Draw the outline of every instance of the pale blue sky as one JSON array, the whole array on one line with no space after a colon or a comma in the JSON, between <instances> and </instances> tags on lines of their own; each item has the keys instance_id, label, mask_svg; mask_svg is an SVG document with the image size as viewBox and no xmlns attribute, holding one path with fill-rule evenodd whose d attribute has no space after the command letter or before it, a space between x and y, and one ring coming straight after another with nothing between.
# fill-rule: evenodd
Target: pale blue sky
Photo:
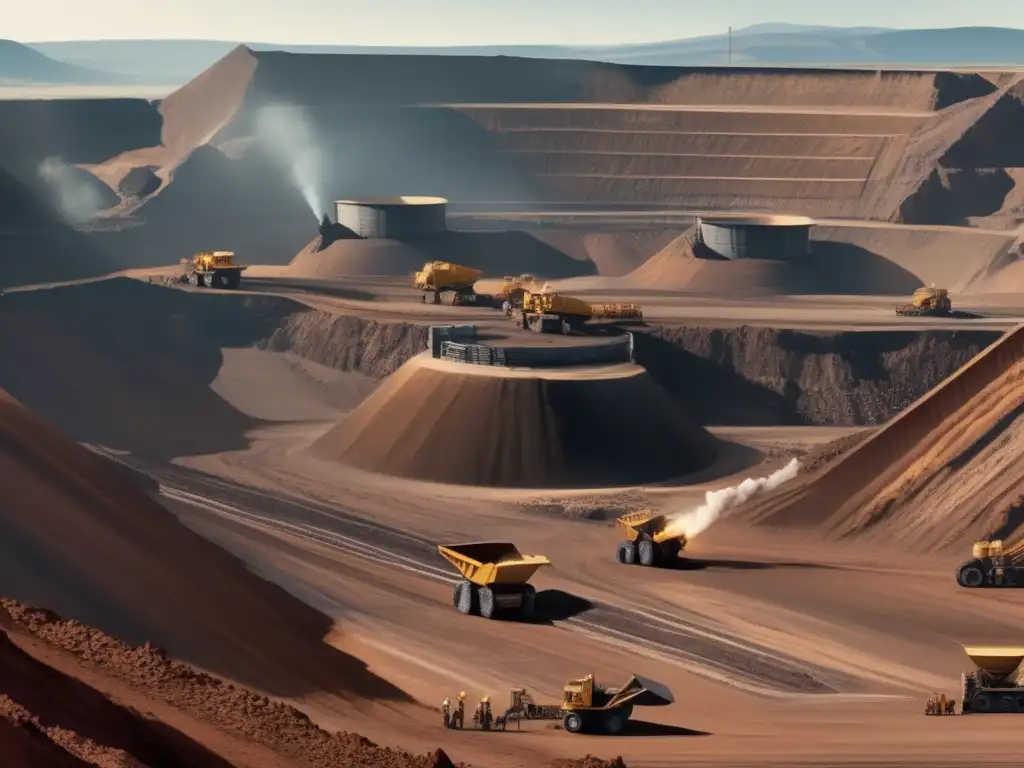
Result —
<instances>
[{"instance_id":1,"label":"pale blue sky","mask_svg":"<svg viewBox=\"0 0 1024 768\"><path fill-rule=\"evenodd\" d=\"M255 42L368 45L453 45L534 43L580 45L663 40L724 32L729 25L740 27L763 22L786 22L843 26L869 26L929 28L960 26L1002 26L1024 28L1024 0L801 0L360 0L161 0L9 0L19 11L1 13L0 36L28 42L80 39L175 38L239 40Z\"/></svg>"}]
</instances>

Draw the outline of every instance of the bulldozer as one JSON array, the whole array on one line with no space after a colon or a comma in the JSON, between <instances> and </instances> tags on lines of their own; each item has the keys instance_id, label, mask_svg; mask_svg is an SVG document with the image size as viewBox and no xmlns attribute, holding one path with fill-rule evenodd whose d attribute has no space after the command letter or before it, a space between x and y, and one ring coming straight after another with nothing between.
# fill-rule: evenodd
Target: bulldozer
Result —
<instances>
[{"instance_id":1,"label":"bulldozer","mask_svg":"<svg viewBox=\"0 0 1024 768\"><path fill-rule=\"evenodd\" d=\"M478 302L473 286L483 273L479 270L448 262L431 261L425 263L422 269L414 274L414 286L425 293L423 297L425 303L428 294L432 294L432 304L441 304L441 294L450 292L454 294L452 301L452 305L473 304Z\"/></svg>"},{"instance_id":2,"label":"bulldozer","mask_svg":"<svg viewBox=\"0 0 1024 768\"><path fill-rule=\"evenodd\" d=\"M655 513L651 510L638 510L619 517L616 521L616 528L623 534L623 540L617 545L616 558L619 563L664 567L669 566L678 560L679 555L685 548L688 540L684 532L669 529L667 515Z\"/></svg>"},{"instance_id":3,"label":"bulldozer","mask_svg":"<svg viewBox=\"0 0 1024 768\"><path fill-rule=\"evenodd\" d=\"M624 686L617 688L605 688L597 684L592 673L583 678L566 682L563 688L563 701L559 704L537 704L524 688L512 688L510 706L504 714L495 719L495 726L504 731L512 721L519 727L521 720L561 720L565 731L572 733L602 733L617 735L625 731L634 706L664 706L674 703L674 697L666 685L633 674Z\"/></svg>"},{"instance_id":4,"label":"bulldozer","mask_svg":"<svg viewBox=\"0 0 1024 768\"><path fill-rule=\"evenodd\" d=\"M898 305L895 309L896 314L900 316L914 316L937 317L948 316L952 314L952 307L947 288L923 287L916 290L912 296L910 304Z\"/></svg>"},{"instance_id":5,"label":"bulldozer","mask_svg":"<svg viewBox=\"0 0 1024 768\"><path fill-rule=\"evenodd\" d=\"M186 277L189 284L197 287L201 285L210 288L238 289L241 279L241 274L249 266L236 264L234 260L236 253L229 251L204 251L193 254Z\"/></svg>"},{"instance_id":6,"label":"bulldozer","mask_svg":"<svg viewBox=\"0 0 1024 768\"><path fill-rule=\"evenodd\" d=\"M970 588L989 587L1024 587L1024 539L1010 547L1004 547L1003 540L993 540L975 542L972 549L972 558L959 566L957 570L957 583L962 587Z\"/></svg>"},{"instance_id":7,"label":"bulldozer","mask_svg":"<svg viewBox=\"0 0 1024 768\"><path fill-rule=\"evenodd\" d=\"M975 671L963 673L961 677L962 691L961 713L965 715L971 713L1024 713L1024 647L963 646L964 651L976 666Z\"/></svg>"}]
</instances>

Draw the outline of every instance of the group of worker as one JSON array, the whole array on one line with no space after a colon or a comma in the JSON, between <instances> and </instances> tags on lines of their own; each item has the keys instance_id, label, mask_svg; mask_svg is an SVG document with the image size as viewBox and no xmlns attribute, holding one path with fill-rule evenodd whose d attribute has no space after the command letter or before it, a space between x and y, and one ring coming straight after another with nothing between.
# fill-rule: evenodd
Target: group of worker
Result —
<instances>
[{"instance_id":1,"label":"group of worker","mask_svg":"<svg viewBox=\"0 0 1024 768\"><path fill-rule=\"evenodd\" d=\"M465 705L466 691L460 691L456 698L454 710L450 698L446 697L442 703L442 713L444 727L450 729L460 729L464 728ZM484 730L491 730L494 720L489 697L485 695L478 704L473 716L474 727Z\"/></svg>"},{"instance_id":2,"label":"group of worker","mask_svg":"<svg viewBox=\"0 0 1024 768\"><path fill-rule=\"evenodd\" d=\"M955 700L947 698L945 694L933 693L932 697L926 702L925 714L934 716L949 715L955 714Z\"/></svg>"}]
</instances>

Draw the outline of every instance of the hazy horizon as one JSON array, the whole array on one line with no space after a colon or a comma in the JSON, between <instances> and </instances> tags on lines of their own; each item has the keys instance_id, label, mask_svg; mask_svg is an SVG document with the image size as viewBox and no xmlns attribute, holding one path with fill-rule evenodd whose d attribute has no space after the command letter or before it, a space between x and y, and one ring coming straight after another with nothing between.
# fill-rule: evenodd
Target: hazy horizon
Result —
<instances>
[{"instance_id":1,"label":"hazy horizon","mask_svg":"<svg viewBox=\"0 0 1024 768\"><path fill-rule=\"evenodd\" d=\"M904 0L900 3L866 0L851 6L819 5L808 11L806 0L775 0L771 5L755 0L720 0L712 5L680 0L521 0L513 5L489 0L449 0L440 7L414 0L380 0L372 5L334 0L293 0L285 6L274 0L217 0L216 6L196 0L181 0L169 6L143 8L133 0L96 0L86 6L72 0L36 0L28 13L6 16L3 36L29 44L87 40L148 40L242 41L291 45L442 46L508 45L597 46L651 42L725 33L729 25L736 29L764 23L787 23L841 27L886 27L896 29L931 29L955 27L1024 27L1024 4L1016 0L978 0L970 4L937 4L932 0Z\"/></svg>"}]
</instances>

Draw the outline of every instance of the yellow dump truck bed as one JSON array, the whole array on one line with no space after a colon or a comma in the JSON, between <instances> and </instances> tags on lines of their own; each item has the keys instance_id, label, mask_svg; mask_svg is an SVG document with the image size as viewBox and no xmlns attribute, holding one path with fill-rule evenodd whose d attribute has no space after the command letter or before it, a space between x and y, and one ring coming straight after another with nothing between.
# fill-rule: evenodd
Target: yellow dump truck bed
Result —
<instances>
[{"instance_id":1,"label":"yellow dump truck bed","mask_svg":"<svg viewBox=\"0 0 1024 768\"><path fill-rule=\"evenodd\" d=\"M593 316L593 310L592 305L579 299L554 293L534 293L526 290L523 297L523 307L525 311L538 313L588 318Z\"/></svg>"},{"instance_id":2,"label":"yellow dump truck bed","mask_svg":"<svg viewBox=\"0 0 1024 768\"><path fill-rule=\"evenodd\" d=\"M424 264L423 269L415 274L415 287L422 290L457 289L470 287L483 275L482 271L448 262L432 261Z\"/></svg>"},{"instance_id":3,"label":"yellow dump truck bed","mask_svg":"<svg viewBox=\"0 0 1024 768\"><path fill-rule=\"evenodd\" d=\"M493 584L525 584L539 568L551 565L549 559L541 555L523 555L514 544L506 542L476 542L470 543L438 546L438 552L457 568L464 578L480 586L487 586Z\"/></svg>"},{"instance_id":4,"label":"yellow dump truck bed","mask_svg":"<svg viewBox=\"0 0 1024 768\"><path fill-rule=\"evenodd\" d=\"M1024 646L963 646L964 651L975 665L994 677L1005 678L1012 674L1024 661Z\"/></svg>"},{"instance_id":5,"label":"yellow dump truck bed","mask_svg":"<svg viewBox=\"0 0 1024 768\"><path fill-rule=\"evenodd\" d=\"M628 703L637 706L666 706L674 703L674 697L669 688L665 685L648 678L633 675L625 685L615 690L607 705L608 709L618 707Z\"/></svg>"},{"instance_id":6,"label":"yellow dump truck bed","mask_svg":"<svg viewBox=\"0 0 1024 768\"><path fill-rule=\"evenodd\" d=\"M217 270L225 270L229 269L243 271L249 267L246 265L239 264L234 261L235 257L235 253L230 251L201 251L193 254L192 261L194 268L200 271Z\"/></svg>"},{"instance_id":7,"label":"yellow dump truck bed","mask_svg":"<svg viewBox=\"0 0 1024 768\"><path fill-rule=\"evenodd\" d=\"M682 533L674 534L670 531L666 533L667 516L648 509L635 511L622 516L616 520L616 524L626 540L633 541L642 533L646 533L655 541L659 543L675 538L685 538Z\"/></svg>"}]
</instances>

